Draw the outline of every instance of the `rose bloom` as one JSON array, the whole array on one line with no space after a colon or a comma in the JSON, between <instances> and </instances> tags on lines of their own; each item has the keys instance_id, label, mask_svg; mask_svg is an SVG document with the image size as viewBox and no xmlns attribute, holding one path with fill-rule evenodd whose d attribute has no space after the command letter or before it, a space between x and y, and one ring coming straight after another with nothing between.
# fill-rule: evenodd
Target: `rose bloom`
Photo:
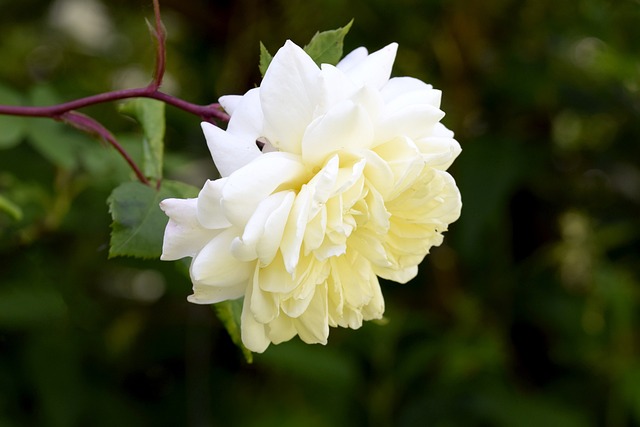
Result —
<instances>
[{"instance_id":1,"label":"rose bloom","mask_svg":"<svg viewBox=\"0 0 640 427\"><path fill-rule=\"evenodd\" d=\"M389 78L398 45L394 43L370 55L361 47L347 55L337 66L324 64L320 67L298 46L288 40L273 58L260 87L248 91L244 96L223 96L219 101L231 117L226 131L206 122L201 125L221 179L207 181L196 199L165 199L160 206L170 218L165 233L161 260L193 257L190 272L194 292L187 300L203 305L244 297L241 326L243 344L251 351L262 352L272 343L277 344L298 335L306 343L326 343L330 326L359 328L364 320L381 318L385 308L378 277L404 283L416 276L419 264L433 246L440 245L448 225L460 217L461 197L453 178L445 171L461 151L451 132L439 122L445 114L439 109L441 92L410 76Z\"/></svg>"}]
</instances>

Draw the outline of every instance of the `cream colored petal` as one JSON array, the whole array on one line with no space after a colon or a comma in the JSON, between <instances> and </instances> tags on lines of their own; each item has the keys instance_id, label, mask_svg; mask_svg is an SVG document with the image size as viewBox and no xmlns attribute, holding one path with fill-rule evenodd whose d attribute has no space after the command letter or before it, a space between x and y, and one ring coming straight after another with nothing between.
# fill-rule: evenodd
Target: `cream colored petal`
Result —
<instances>
[{"instance_id":1,"label":"cream colored petal","mask_svg":"<svg viewBox=\"0 0 640 427\"><path fill-rule=\"evenodd\" d=\"M373 264L383 267L388 267L392 265L388 258L386 251L381 242L379 237L363 232L356 232L350 237L348 245L351 248L367 259Z\"/></svg>"},{"instance_id":2,"label":"cream colored petal","mask_svg":"<svg viewBox=\"0 0 640 427\"><path fill-rule=\"evenodd\" d=\"M385 197L393 190L394 178L393 172L387 163L377 154L373 151L369 150L364 150L362 154L366 161L366 164L364 170L364 175L369 182L371 187L373 187Z\"/></svg>"},{"instance_id":3,"label":"cream colored petal","mask_svg":"<svg viewBox=\"0 0 640 427\"><path fill-rule=\"evenodd\" d=\"M198 196L197 201L197 217L199 222L205 227L209 229L218 229L230 227L232 225L226 218L220 202L222 194L222 188L226 182L226 178L221 178L214 181L208 180L203 187Z\"/></svg>"},{"instance_id":4,"label":"cream colored petal","mask_svg":"<svg viewBox=\"0 0 640 427\"><path fill-rule=\"evenodd\" d=\"M422 154L412 140L406 137L398 137L376 147L374 150L389 166L394 176L393 191L386 196L389 200L413 184L425 166L425 161Z\"/></svg>"},{"instance_id":5,"label":"cream colored petal","mask_svg":"<svg viewBox=\"0 0 640 427\"><path fill-rule=\"evenodd\" d=\"M251 308L251 312L256 320L261 323L265 324L274 320L279 314L279 299L278 295L267 291L263 291L260 284L262 280L261 275L261 270L258 266L255 271L252 283L253 288L252 289L250 301ZM245 299L245 304L248 302Z\"/></svg>"},{"instance_id":6,"label":"cream colored petal","mask_svg":"<svg viewBox=\"0 0 640 427\"><path fill-rule=\"evenodd\" d=\"M280 230L270 230L271 234L267 237L275 241L269 242L265 242L270 252L264 255L273 257L275 255L274 251L278 248L281 242L281 237L294 197L291 190L286 192L279 192L269 196L260 202L247 223L242 235L234 239L231 246L231 250L234 256L240 260L245 261L250 261L258 258L258 244L262 241L267 229L267 222L276 214L284 215L284 219L280 219L276 224Z\"/></svg>"},{"instance_id":7,"label":"cream colored petal","mask_svg":"<svg viewBox=\"0 0 640 427\"><path fill-rule=\"evenodd\" d=\"M296 154L301 154L300 142L307 126L312 120L315 107L318 103L320 87L318 83L319 68L305 52L291 41L287 41L283 47L274 56L263 79L260 89L260 98L265 121L264 126L264 136L279 150Z\"/></svg>"},{"instance_id":8,"label":"cream colored petal","mask_svg":"<svg viewBox=\"0 0 640 427\"><path fill-rule=\"evenodd\" d=\"M377 276L389 280L404 284L411 280L418 274L418 268L417 264L410 266L403 269L390 268L386 268L375 266L374 265L373 270Z\"/></svg>"},{"instance_id":9,"label":"cream colored petal","mask_svg":"<svg viewBox=\"0 0 640 427\"><path fill-rule=\"evenodd\" d=\"M287 271L292 274L295 272L299 260L301 248L313 200L313 190L307 185L303 185L294 202L283 234L282 243L280 250L283 256L285 266Z\"/></svg>"},{"instance_id":10,"label":"cream colored petal","mask_svg":"<svg viewBox=\"0 0 640 427\"><path fill-rule=\"evenodd\" d=\"M274 344L278 344L283 342L288 341L294 337L297 333L292 319L282 313L281 315L277 317L266 326L267 336Z\"/></svg>"},{"instance_id":11,"label":"cream colored petal","mask_svg":"<svg viewBox=\"0 0 640 427\"><path fill-rule=\"evenodd\" d=\"M416 140L415 142L428 166L431 167L442 170L446 170L453 162L462 151L460 145L456 140L449 137L438 137L432 136Z\"/></svg>"},{"instance_id":12,"label":"cream colored petal","mask_svg":"<svg viewBox=\"0 0 640 427\"><path fill-rule=\"evenodd\" d=\"M260 203L277 189L284 190L297 187L307 179L308 171L300 161L298 156L280 152L265 153L230 176L222 191L222 205L227 219L233 224L243 228Z\"/></svg>"},{"instance_id":13,"label":"cream colored petal","mask_svg":"<svg viewBox=\"0 0 640 427\"><path fill-rule=\"evenodd\" d=\"M241 316L241 338L244 345L247 349L253 352L261 353L265 351L271 343L266 333L266 326L255 319L250 309L250 305L247 301L251 299L251 288L249 286L245 299Z\"/></svg>"},{"instance_id":14,"label":"cream colored petal","mask_svg":"<svg viewBox=\"0 0 640 427\"><path fill-rule=\"evenodd\" d=\"M293 277L285 268L282 256L279 252L274 259L274 261L268 265L260 268L258 279L258 286L264 291L282 294L288 294L295 288L296 284Z\"/></svg>"},{"instance_id":15,"label":"cream colored petal","mask_svg":"<svg viewBox=\"0 0 640 427\"><path fill-rule=\"evenodd\" d=\"M309 125L304 134L302 141L302 157L305 164L310 165L322 165L331 154L340 151L352 151L370 146L373 140L373 125L367 113L362 106L357 105L350 101L343 101L330 110L327 114L316 119Z\"/></svg>"},{"instance_id":16,"label":"cream colored petal","mask_svg":"<svg viewBox=\"0 0 640 427\"><path fill-rule=\"evenodd\" d=\"M347 75L358 85L370 85L375 88L380 89L390 79L391 71L398 47L397 43L392 43L387 46L369 55L361 61L359 61L346 71Z\"/></svg>"},{"instance_id":17,"label":"cream colored petal","mask_svg":"<svg viewBox=\"0 0 640 427\"><path fill-rule=\"evenodd\" d=\"M257 252L261 265L267 265L272 263L282 242L285 227L295 199L295 193L292 191L287 191L285 196L280 205L273 210L265 223L264 232L256 247Z\"/></svg>"},{"instance_id":18,"label":"cream colored petal","mask_svg":"<svg viewBox=\"0 0 640 427\"><path fill-rule=\"evenodd\" d=\"M301 339L308 344L317 343L326 344L329 333L328 317L327 296L327 289L326 283L316 287L314 296L306 311L298 318L294 320L294 324Z\"/></svg>"},{"instance_id":19,"label":"cream colored petal","mask_svg":"<svg viewBox=\"0 0 640 427\"><path fill-rule=\"evenodd\" d=\"M323 206L319 212L311 219L306 228L303 240L303 246L304 254L307 255L312 251L320 247L324 239L327 225L327 217L326 208Z\"/></svg>"},{"instance_id":20,"label":"cream colored petal","mask_svg":"<svg viewBox=\"0 0 640 427\"><path fill-rule=\"evenodd\" d=\"M362 309L362 313L364 320L382 319L385 309L385 304L381 289L379 284L378 279L374 273L370 272L371 276L370 280L372 293L372 298L369 303Z\"/></svg>"},{"instance_id":21,"label":"cream colored petal","mask_svg":"<svg viewBox=\"0 0 640 427\"><path fill-rule=\"evenodd\" d=\"M238 261L231 253L230 248L232 239L237 235L237 229L228 229L219 234L204 247L194 258L190 268L191 277L194 282L198 282L204 285L217 286L223 287L227 286L231 286L248 279L253 271L254 264Z\"/></svg>"},{"instance_id":22,"label":"cream colored petal","mask_svg":"<svg viewBox=\"0 0 640 427\"><path fill-rule=\"evenodd\" d=\"M192 257L206 245L210 240L214 238L218 231L208 230L199 223L197 216L197 199L165 199L160 203L160 207L170 218L165 230L161 260L176 260L185 257Z\"/></svg>"},{"instance_id":23,"label":"cream colored petal","mask_svg":"<svg viewBox=\"0 0 640 427\"><path fill-rule=\"evenodd\" d=\"M261 153L254 140L238 137L217 127L210 123L202 122L201 125L211 154L214 162L219 172L223 177L228 176L233 172L250 162L254 159L261 155Z\"/></svg>"},{"instance_id":24,"label":"cream colored petal","mask_svg":"<svg viewBox=\"0 0 640 427\"><path fill-rule=\"evenodd\" d=\"M246 280L235 285L226 287L222 287L199 284L194 284L193 291L194 291L193 295L188 296L187 300L192 303L199 304L214 304L223 301L236 299L241 297L245 294L247 286Z\"/></svg>"}]
</instances>

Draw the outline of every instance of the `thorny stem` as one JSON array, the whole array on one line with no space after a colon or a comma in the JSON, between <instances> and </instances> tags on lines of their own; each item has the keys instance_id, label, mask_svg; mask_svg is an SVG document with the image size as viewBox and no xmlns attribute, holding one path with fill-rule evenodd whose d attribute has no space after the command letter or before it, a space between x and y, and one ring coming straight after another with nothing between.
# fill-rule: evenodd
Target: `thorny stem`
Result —
<instances>
[{"instance_id":1,"label":"thorny stem","mask_svg":"<svg viewBox=\"0 0 640 427\"><path fill-rule=\"evenodd\" d=\"M65 122L79 129L105 140L117 150L127 162L142 183L149 185L149 181L140 170L138 166L110 132L99 122L86 115L73 111L85 107L102 103L138 97L156 99L197 116L206 121L211 122L215 120L228 121L230 116L223 112L219 104L197 105L159 91L164 76L166 65L166 33L162 23L160 13L159 0L153 0L155 21L151 33L157 44L155 69L153 79L146 87L111 91L98 94L51 106L16 106L0 105L0 114L5 115L40 117L46 117Z\"/></svg>"}]
</instances>

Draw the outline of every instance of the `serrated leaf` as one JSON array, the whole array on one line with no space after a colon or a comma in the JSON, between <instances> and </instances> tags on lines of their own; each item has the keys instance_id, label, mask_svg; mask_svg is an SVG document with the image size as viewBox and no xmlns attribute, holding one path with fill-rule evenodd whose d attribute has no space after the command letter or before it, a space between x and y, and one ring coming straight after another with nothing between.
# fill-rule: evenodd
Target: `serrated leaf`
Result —
<instances>
[{"instance_id":1,"label":"serrated leaf","mask_svg":"<svg viewBox=\"0 0 640 427\"><path fill-rule=\"evenodd\" d=\"M165 104L158 100L143 98L135 98L120 105L119 111L132 117L141 125L143 132L143 172L145 176L157 180L162 178L165 126Z\"/></svg>"},{"instance_id":2,"label":"serrated leaf","mask_svg":"<svg viewBox=\"0 0 640 427\"><path fill-rule=\"evenodd\" d=\"M221 302L214 305L215 310L218 317L224 325L232 340L241 350L247 362L252 364L253 360L253 353L244 346L241 339L241 316L243 304L243 298L239 299Z\"/></svg>"},{"instance_id":3,"label":"serrated leaf","mask_svg":"<svg viewBox=\"0 0 640 427\"><path fill-rule=\"evenodd\" d=\"M113 220L109 253L109 257L124 256L130 256L142 258L157 258L161 255L164 230L169 218L160 210L159 203L166 198L179 197L179 198L194 197L198 194L198 189L183 183L171 181L163 181L161 188L156 189L138 182L129 182L122 184L113 191L107 201Z\"/></svg>"},{"instance_id":4,"label":"serrated leaf","mask_svg":"<svg viewBox=\"0 0 640 427\"><path fill-rule=\"evenodd\" d=\"M261 75L263 78L273 58L262 42L260 42L260 52L259 69L261 73Z\"/></svg>"},{"instance_id":5,"label":"serrated leaf","mask_svg":"<svg viewBox=\"0 0 640 427\"><path fill-rule=\"evenodd\" d=\"M319 65L324 63L334 65L336 65L342 57L343 51L343 44L344 38L353 24L353 19L348 24L343 27L333 30L325 31L316 33L308 44L304 48L305 52Z\"/></svg>"},{"instance_id":6,"label":"serrated leaf","mask_svg":"<svg viewBox=\"0 0 640 427\"><path fill-rule=\"evenodd\" d=\"M20 143L27 127L27 118L16 116L6 116L0 115L0 149L12 148ZM0 85L0 104L16 106L23 104L24 100L18 93L7 87Z\"/></svg>"}]
</instances>

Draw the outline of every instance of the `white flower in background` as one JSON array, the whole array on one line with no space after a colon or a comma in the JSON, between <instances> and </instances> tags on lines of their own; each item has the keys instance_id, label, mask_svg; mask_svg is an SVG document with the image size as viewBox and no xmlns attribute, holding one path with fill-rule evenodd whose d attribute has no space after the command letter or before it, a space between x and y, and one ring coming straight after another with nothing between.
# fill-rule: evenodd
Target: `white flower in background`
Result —
<instances>
[{"instance_id":1,"label":"white flower in background","mask_svg":"<svg viewBox=\"0 0 640 427\"><path fill-rule=\"evenodd\" d=\"M242 343L256 353L298 335L306 343L326 343L330 326L359 328L364 320L381 318L385 307L377 276L404 283L416 276L418 266L432 246L440 245L448 225L459 217L461 206L460 194L452 177L445 171L461 151L451 132L439 122L444 114L439 108L441 92L417 79L407 77L389 78L397 47L395 43L369 55L364 47L354 50L336 66L324 64L319 68L302 49L289 41L275 55L260 86L241 96L224 96L219 101L231 117L226 132L206 122L202 125L211 154L222 178L207 182L196 199L165 199L160 205L170 219L164 236L163 261L193 256L190 271L195 290L189 301L203 305L244 297L242 317Z\"/></svg>"}]
</instances>

